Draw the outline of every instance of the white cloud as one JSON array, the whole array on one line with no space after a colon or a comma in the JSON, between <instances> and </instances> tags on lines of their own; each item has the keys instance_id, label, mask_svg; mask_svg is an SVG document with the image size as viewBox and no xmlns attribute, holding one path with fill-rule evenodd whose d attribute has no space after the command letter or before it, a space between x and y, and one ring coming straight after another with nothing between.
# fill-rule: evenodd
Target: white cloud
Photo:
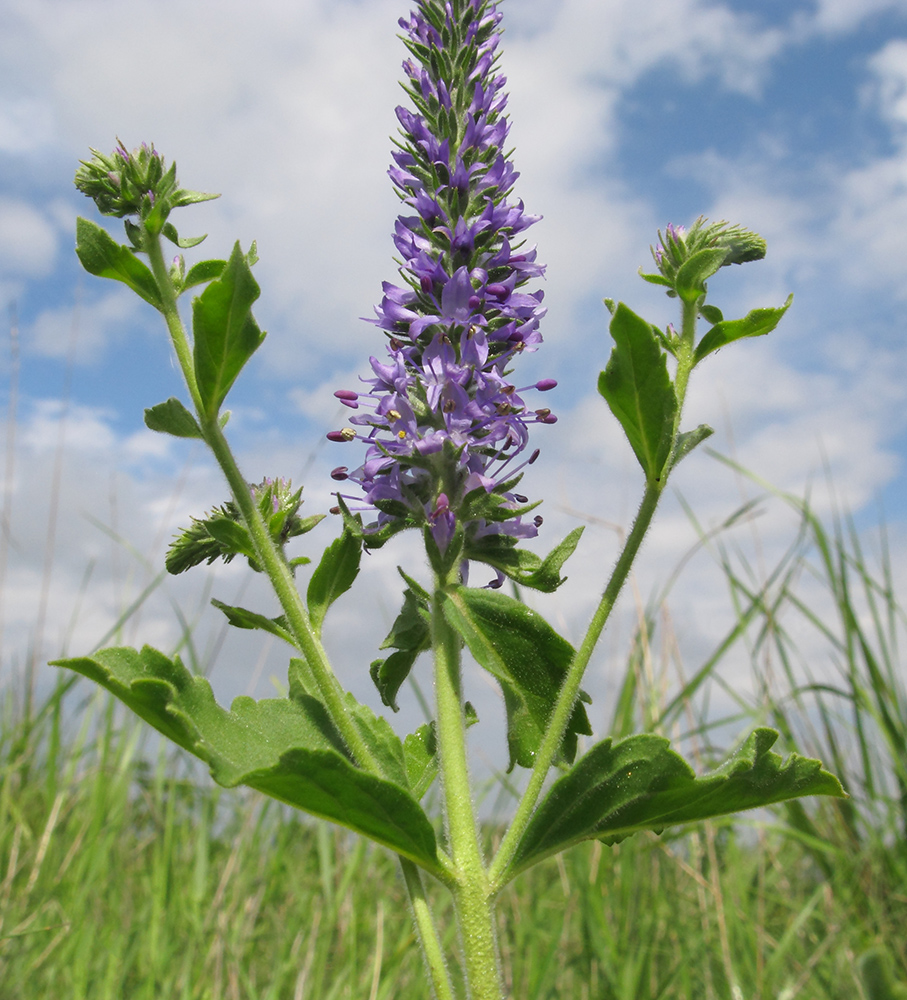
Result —
<instances>
[{"instance_id":1,"label":"white cloud","mask_svg":"<svg viewBox=\"0 0 907 1000\"><path fill-rule=\"evenodd\" d=\"M108 422L111 414L98 408L71 407L59 400L37 400L30 420L22 432L22 439L32 455L46 455L53 452L64 442L76 452L93 454L95 458L108 454L116 441Z\"/></svg>"},{"instance_id":2,"label":"white cloud","mask_svg":"<svg viewBox=\"0 0 907 1000\"><path fill-rule=\"evenodd\" d=\"M832 33L841 33L853 29L863 21L886 12L907 14L907 2L903 0L860 0L859 4L848 0L816 0L815 10L809 20L812 28Z\"/></svg>"},{"instance_id":3,"label":"white cloud","mask_svg":"<svg viewBox=\"0 0 907 1000\"><path fill-rule=\"evenodd\" d=\"M867 159L865 163L841 176L833 192L836 216L829 235L841 249L842 270L853 284L873 289L883 288L899 299L907 298L907 285L904 280L903 256L907 226L907 41L895 40L883 46L867 63L874 85L865 91L868 103L875 106L890 128L896 152Z\"/></svg>"},{"instance_id":4,"label":"white cloud","mask_svg":"<svg viewBox=\"0 0 907 1000\"><path fill-rule=\"evenodd\" d=\"M550 30L540 37L559 54L562 65L570 67L571 75L588 77L610 85L626 86L654 67L667 65L678 70L687 81L698 80L709 74L716 75L727 89L748 93L757 93L771 60L785 42L780 29L762 27L753 15L734 12L723 5L704 3L699 0L663 0L642 5L622 0L571 0L560 5L552 19Z\"/></svg>"},{"instance_id":5,"label":"white cloud","mask_svg":"<svg viewBox=\"0 0 907 1000\"><path fill-rule=\"evenodd\" d=\"M32 88L54 104L57 148L75 162L92 146L110 150L117 134L128 144L151 139L168 159L176 159L185 185L224 192L223 200L187 212L180 229L210 231L212 252L222 254L238 235L245 245L257 238L262 256L259 271L267 291L261 314L278 317L287 335L273 342L267 364L278 370L305 370L312 360L301 358L300 343L307 337L310 356L335 354L364 333L356 316L369 311L391 250L389 235L397 202L384 173L389 162L388 135L397 129L392 109L401 96L397 83L403 53L395 36L398 4L326 2L274 3L254 10L243 4L162 2L130 4L128 11L108 0L69 5L30 0L15 5L17 36L8 46L24 87ZM29 53L28 59L17 58L12 48Z\"/></svg>"},{"instance_id":6,"label":"white cloud","mask_svg":"<svg viewBox=\"0 0 907 1000\"><path fill-rule=\"evenodd\" d=\"M332 392L367 371L367 355L381 351L373 330L361 323L391 272L391 227L397 204L385 175L403 51L395 35L398 0L245 3L18 0L7 5L17 15L0 51L39 119L33 135L22 133L20 111L0 123L0 138L13 152L79 159L90 144L109 150L117 133L128 143L149 139L178 163L184 184L224 191L223 199L188 211L180 230L211 233L205 252L220 254L237 238L260 240L261 319L273 328L261 356L268 373L297 377L303 386L291 395L307 417L338 411ZM548 265L546 349L527 366L580 357L589 377L583 388L567 385L561 423L537 432L544 456L526 478L526 493L546 496L545 546L577 523L564 506L626 528L636 506L640 475L602 401L586 394L609 351L604 310L593 334L584 311L599 294L622 295L660 321L670 304L634 277L660 219L619 173L618 104L628 88L659 66L671 65L685 81L712 79L723 88L757 96L783 47L802 42L801 28L767 29L719 4L678 0L641 4L634 0L524 0L505 5L504 71L509 79L519 197L547 218L530 234ZM894 262L905 215L901 158L882 159L848 175L831 169L805 194L781 168L785 154L765 136L755 166L710 154L675 164L711 191L709 214L750 223L770 239L766 264L723 274L732 306L780 305L790 288L819 288L827 310L811 321L792 313L773 337L720 352L695 381L688 419L718 426L717 446L784 488L820 480L823 452L846 502L860 506L897 472L889 437L904 411L903 354L868 357L860 332L834 326L839 280L855 257L890 290L901 280ZM78 605L70 650L90 649L149 577L143 565L82 517L88 510L157 565L174 528L224 498L220 477L206 462L157 434L118 435L110 412L71 408L63 437L67 447L45 651L56 652ZM21 428L12 556L5 591L6 646L22 659L41 593L50 483L63 408L49 401L35 408ZM367 697L367 666L396 611L403 541L365 559L360 596L338 607L327 626L345 678ZM692 661L723 635L731 616L721 575L700 556L675 590L675 621ZM172 602L203 622L198 642L213 651L221 625L206 604L198 573L163 589L125 630L124 639L169 647L179 636ZM568 566L569 586L542 608L577 634L616 552L615 528L596 522L588 543ZM347 453L269 429L247 467L292 474L310 460L306 513L326 509L333 485L326 472ZM106 287L103 298L81 306L79 360L96 360L140 319L130 293ZM720 523L741 500L735 478L700 454L687 459L676 480L705 525ZM696 539L681 508L668 499L637 571L640 591L646 596ZM234 633L218 660L221 691L243 691L256 670L259 636ZM904 43L891 43L873 63L893 128L904 123ZM46 357L64 357L70 342L72 309L49 308L31 325L30 342ZM784 549L796 527L789 515L771 506L758 523L766 559ZM272 605L257 585L241 599L242 566L238 562L217 574L217 595L264 609ZM633 611L630 592L595 669L622 664ZM824 2L807 27L846 25L848 4ZM817 348L807 371L796 371L790 346L797 328ZM265 671L280 674L284 650L275 650ZM313 535L312 552L331 536L330 522ZM861 251L841 253L845 230ZM59 201L47 217L66 224ZM92 559L97 563L88 585L80 582Z\"/></svg>"},{"instance_id":7,"label":"white cloud","mask_svg":"<svg viewBox=\"0 0 907 1000\"><path fill-rule=\"evenodd\" d=\"M42 213L23 201L0 198L0 271L19 276L42 277L50 273L55 262L57 247L57 236L53 226Z\"/></svg>"},{"instance_id":8,"label":"white cloud","mask_svg":"<svg viewBox=\"0 0 907 1000\"><path fill-rule=\"evenodd\" d=\"M877 85L877 99L882 111L891 121L893 125L900 126L902 139L907 128L907 40L897 39L887 43L869 60L868 67L875 77Z\"/></svg>"},{"instance_id":9,"label":"white cloud","mask_svg":"<svg viewBox=\"0 0 907 1000\"><path fill-rule=\"evenodd\" d=\"M48 308L40 311L26 332L24 339L27 350L47 358L70 359L78 364L87 365L97 363L111 343L135 336L144 336L148 325L157 318L132 292L123 287L106 283L100 286L103 296L93 301Z\"/></svg>"},{"instance_id":10,"label":"white cloud","mask_svg":"<svg viewBox=\"0 0 907 1000\"><path fill-rule=\"evenodd\" d=\"M0 104L0 152L19 155L37 153L50 144L56 131L51 105L46 100L20 97L8 95Z\"/></svg>"},{"instance_id":11,"label":"white cloud","mask_svg":"<svg viewBox=\"0 0 907 1000\"><path fill-rule=\"evenodd\" d=\"M280 330L262 360L268 371L300 373L367 352L371 332L356 317L370 314L383 278L392 277L390 232L398 204L385 174L389 156L403 51L395 35L401 5L393 0L365 4L322 0L274 3L254 10L238 3L136 2L126 10L108 0L61 6L48 0L18 0L6 50L21 86L52 108L57 150L78 159L90 144L106 150L118 134L128 143L153 139L166 156L177 159L184 184L225 192L223 199L186 213L181 229L211 232L207 247L220 254L236 238L260 241L261 321ZM570 319L571 299L626 259L626 248L652 227L649 210L623 189L606 167L615 142L614 107L622 89L659 64L676 65L689 80L713 73L728 87L749 91L757 87L781 42L778 31L757 29L749 18L698 0L643 5L624 0L605 3L571 0L554 7L535 35L507 35L504 71L510 76L518 167L524 174L516 193L548 218L536 231L550 266L549 301ZM503 14L519 24L520 8Z\"/></svg>"}]
</instances>

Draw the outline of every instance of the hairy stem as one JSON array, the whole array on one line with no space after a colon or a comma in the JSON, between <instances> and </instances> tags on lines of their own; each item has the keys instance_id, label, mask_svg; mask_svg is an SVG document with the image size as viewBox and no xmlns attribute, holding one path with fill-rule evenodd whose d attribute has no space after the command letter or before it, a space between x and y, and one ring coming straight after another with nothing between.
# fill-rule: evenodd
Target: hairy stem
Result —
<instances>
[{"instance_id":1,"label":"hairy stem","mask_svg":"<svg viewBox=\"0 0 907 1000\"><path fill-rule=\"evenodd\" d=\"M206 439L227 479L237 505L251 536L260 564L269 578L286 618L288 628L312 673L325 706L358 764L376 774L381 774L380 766L361 735L345 705L344 693L332 670L323 646L316 635L286 559L273 540L253 497L248 483L241 473L217 420L202 423Z\"/></svg>"},{"instance_id":2,"label":"hairy stem","mask_svg":"<svg viewBox=\"0 0 907 1000\"><path fill-rule=\"evenodd\" d=\"M640 507L628 536L583 640L573 659L553 709L525 791L489 870L490 885L493 891L498 891L511 875L510 869L520 841L538 802L546 777L563 739L587 667L650 526L671 470L671 458L679 433L682 410L694 358L695 330L700 303L683 303L681 343L677 355L677 367L674 383L677 405L668 460L660 474L647 482Z\"/></svg>"},{"instance_id":3,"label":"hairy stem","mask_svg":"<svg viewBox=\"0 0 907 1000\"><path fill-rule=\"evenodd\" d=\"M160 236L155 236L144 230L144 245L162 300L164 317L178 361L193 403L198 413L202 412L201 398L197 386L191 347L178 311L177 296L164 259Z\"/></svg>"},{"instance_id":4,"label":"hairy stem","mask_svg":"<svg viewBox=\"0 0 907 1000\"><path fill-rule=\"evenodd\" d=\"M493 917L493 895L490 891L471 794L466 747L466 719L461 687L461 666L459 637L446 620L443 610L445 581L438 580L432 603L432 638L434 650L438 740L449 844L454 870L454 881L451 885L460 929L465 969L471 1000L501 1000L504 994L499 969Z\"/></svg>"},{"instance_id":5,"label":"hairy stem","mask_svg":"<svg viewBox=\"0 0 907 1000\"><path fill-rule=\"evenodd\" d=\"M429 903L426 897L421 873L418 867L406 858L400 857L401 869L413 910L413 915L429 977L432 983L436 1000L456 1000L444 958L443 951Z\"/></svg>"},{"instance_id":6,"label":"hairy stem","mask_svg":"<svg viewBox=\"0 0 907 1000\"><path fill-rule=\"evenodd\" d=\"M509 869L520 840L534 811L551 765L559 749L578 694L584 673L650 525L665 483L654 482L647 485L642 502L631 530L582 643L574 657L551 714L527 787L519 804L513 820L502 841L489 871L492 888L497 892L508 879Z\"/></svg>"},{"instance_id":7,"label":"hairy stem","mask_svg":"<svg viewBox=\"0 0 907 1000\"><path fill-rule=\"evenodd\" d=\"M255 502L248 483L238 467L218 420L205 417L196 381L192 349L177 308L177 296L163 257L160 236L145 231L145 246L163 303L163 313L186 384L195 407L203 434L226 478L236 504L249 531L260 564L268 576L286 617L289 631L311 670L327 710L359 765L377 774L381 773L378 763L346 710L342 688L337 681L322 645L313 628L285 557L274 542Z\"/></svg>"}]
</instances>

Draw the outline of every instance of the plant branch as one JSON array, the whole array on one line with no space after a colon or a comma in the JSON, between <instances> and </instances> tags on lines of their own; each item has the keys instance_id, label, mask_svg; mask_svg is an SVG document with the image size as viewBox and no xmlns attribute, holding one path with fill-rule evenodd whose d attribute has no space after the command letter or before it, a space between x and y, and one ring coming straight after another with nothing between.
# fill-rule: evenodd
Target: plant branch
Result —
<instances>
[{"instance_id":1,"label":"plant branch","mask_svg":"<svg viewBox=\"0 0 907 1000\"><path fill-rule=\"evenodd\" d=\"M509 871L520 841L538 802L548 773L562 742L585 671L617 600L652 521L670 474L673 451L679 434L681 416L690 374L693 366L696 321L701 302L692 304L683 302L681 343L677 355L677 367L674 383L677 404L672 431L672 442L664 468L647 482L640 507L623 548L584 638L572 661L553 709L526 788L513 820L502 841L489 870L490 887L495 893L507 882Z\"/></svg>"},{"instance_id":2,"label":"plant branch","mask_svg":"<svg viewBox=\"0 0 907 1000\"><path fill-rule=\"evenodd\" d=\"M507 882L507 873L521 838L535 809L549 770L562 742L580 687L585 670L631 569L633 562L651 523L659 500L664 488L664 482L648 484L634 523L582 643L575 655L556 701L527 786L518 806L515 816L502 841L489 871L492 890L497 891Z\"/></svg>"},{"instance_id":3,"label":"plant branch","mask_svg":"<svg viewBox=\"0 0 907 1000\"><path fill-rule=\"evenodd\" d=\"M422 948L427 970L435 992L435 1000L456 1000L446 965L441 944L429 903L426 897L421 872L413 862L400 856L401 869L412 907L414 920Z\"/></svg>"}]
</instances>

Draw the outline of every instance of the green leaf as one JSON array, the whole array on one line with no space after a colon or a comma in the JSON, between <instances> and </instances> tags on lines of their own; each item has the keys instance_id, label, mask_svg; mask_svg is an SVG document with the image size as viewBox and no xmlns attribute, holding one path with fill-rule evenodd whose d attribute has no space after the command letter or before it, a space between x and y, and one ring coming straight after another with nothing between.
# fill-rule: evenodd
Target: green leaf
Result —
<instances>
[{"instance_id":1,"label":"green leaf","mask_svg":"<svg viewBox=\"0 0 907 1000\"><path fill-rule=\"evenodd\" d=\"M408 783L415 798L421 799L433 783L439 772L439 762L437 754L437 743L435 722L424 724L404 739L403 746ZM478 717L471 703L465 702L465 727L470 727L478 722Z\"/></svg>"},{"instance_id":2,"label":"green leaf","mask_svg":"<svg viewBox=\"0 0 907 1000\"><path fill-rule=\"evenodd\" d=\"M519 547L516 539L512 536L501 533L493 533L469 540L464 546L463 557L471 561L484 563L502 571L509 577L514 579L534 573L541 565L541 558L535 553Z\"/></svg>"},{"instance_id":3,"label":"green leaf","mask_svg":"<svg viewBox=\"0 0 907 1000\"><path fill-rule=\"evenodd\" d=\"M793 297L791 293L783 306L776 308L761 308L750 311L743 319L717 322L703 337L696 348L693 364L697 364L707 355L733 341L743 338L765 335L773 331L792 302Z\"/></svg>"},{"instance_id":4,"label":"green leaf","mask_svg":"<svg viewBox=\"0 0 907 1000\"><path fill-rule=\"evenodd\" d=\"M574 552L584 531L584 527L578 527L573 530L545 556L537 569L528 574L514 578L521 584L545 593L552 593L568 578L560 576L560 571L566 561Z\"/></svg>"},{"instance_id":5,"label":"green leaf","mask_svg":"<svg viewBox=\"0 0 907 1000\"><path fill-rule=\"evenodd\" d=\"M226 266L226 261L222 260L213 259L198 262L190 268L182 282L181 292L190 288L214 280L220 276Z\"/></svg>"},{"instance_id":6,"label":"green leaf","mask_svg":"<svg viewBox=\"0 0 907 1000\"><path fill-rule=\"evenodd\" d=\"M299 809L346 826L407 857L435 874L441 873L433 827L415 799L403 786L356 768L336 734L322 704L312 697L256 701L246 697L235 698L229 712L217 705L207 679L190 674L178 658L172 659L146 646L140 651L127 648L106 649L87 657L56 661L52 665L68 667L104 686L160 732L207 763L214 780L227 788L245 784Z\"/></svg>"},{"instance_id":7,"label":"green leaf","mask_svg":"<svg viewBox=\"0 0 907 1000\"><path fill-rule=\"evenodd\" d=\"M144 422L149 429L183 438L196 438L203 439L203 434L195 418L187 408L175 397L171 398L144 411Z\"/></svg>"},{"instance_id":8,"label":"green leaf","mask_svg":"<svg viewBox=\"0 0 907 1000\"><path fill-rule=\"evenodd\" d=\"M228 605L216 599L212 599L211 604L223 612L230 624L237 628L250 629L259 629L269 633L296 647L295 641L288 629L285 616L279 616L273 619L240 607Z\"/></svg>"},{"instance_id":9,"label":"green leaf","mask_svg":"<svg viewBox=\"0 0 907 1000\"><path fill-rule=\"evenodd\" d=\"M397 650L384 659L377 659L371 662L369 671L371 678L377 689L383 703L395 712L399 711L397 696L400 688L409 675L418 657L423 649L413 649Z\"/></svg>"},{"instance_id":10,"label":"green leaf","mask_svg":"<svg viewBox=\"0 0 907 1000\"><path fill-rule=\"evenodd\" d=\"M430 628L430 597L425 590L411 579L407 578L409 585L404 592L403 605L380 649L426 649L431 647L428 635Z\"/></svg>"},{"instance_id":11,"label":"green leaf","mask_svg":"<svg viewBox=\"0 0 907 1000\"><path fill-rule=\"evenodd\" d=\"M251 314L251 306L259 295L259 286L252 275L250 267L237 242L223 271L193 302L194 361L198 388L206 414L210 419L215 416L239 373L265 338Z\"/></svg>"},{"instance_id":12,"label":"green leaf","mask_svg":"<svg viewBox=\"0 0 907 1000\"><path fill-rule=\"evenodd\" d=\"M644 273L640 267L638 272L640 277L647 282L650 283L667 287L673 291L673 285L671 281L660 274L652 273ZM615 310L611 309L612 315Z\"/></svg>"},{"instance_id":13,"label":"green leaf","mask_svg":"<svg viewBox=\"0 0 907 1000\"><path fill-rule=\"evenodd\" d=\"M420 653L431 648L429 605L428 595L416 582L406 578L410 585L404 593L403 606L393 624L390 632L381 645L382 649L392 648L397 650L385 659L373 661L370 667L370 675L377 688L383 703L395 711L399 711L396 699L399 689L408 676Z\"/></svg>"},{"instance_id":14,"label":"green leaf","mask_svg":"<svg viewBox=\"0 0 907 1000\"><path fill-rule=\"evenodd\" d=\"M683 302L694 303L705 294L706 288L705 283L725 262L729 253L727 247L710 247L698 251L690 256L678 269L674 279L674 289Z\"/></svg>"},{"instance_id":15,"label":"green leaf","mask_svg":"<svg viewBox=\"0 0 907 1000\"><path fill-rule=\"evenodd\" d=\"M307 591L307 601L310 618L316 634L320 635L322 625L328 609L333 602L350 588L358 575L360 563L362 546L361 539L348 530L344 530L340 537L334 540L325 550L318 566L313 572Z\"/></svg>"},{"instance_id":16,"label":"green leaf","mask_svg":"<svg viewBox=\"0 0 907 1000\"><path fill-rule=\"evenodd\" d=\"M124 219L124 226L127 237L129 239L133 249L139 252L143 252L144 242L144 228L131 222L129 219Z\"/></svg>"},{"instance_id":17,"label":"green leaf","mask_svg":"<svg viewBox=\"0 0 907 1000\"><path fill-rule=\"evenodd\" d=\"M132 250L119 244L104 230L94 223L79 217L76 225L77 239L76 252L84 268L91 274L120 281L127 285L143 299L159 310L163 308L157 284L150 269L136 257Z\"/></svg>"},{"instance_id":18,"label":"green leaf","mask_svg":"<svg viewBox=\"0 0 907 1000\"><path fill-rule=\"evenodd\" d=\"M318 686L314 675L305 659L301 657L292 657L289 662L288 675L289 697L294 700L309 695L317 698Z\"/></svg>"},{"instance_id":19,"label":"green leaf","mask_svg":"<svg viewBox=\"0 0 907 1000\"><path fill-rule=\"evenodd\" d=\"M487 535L466 544L464 551L464 558L485 563L499 569L518 584L546 593L553 593L567 578L560 575L560 571L566 561L574 552L584 529L580 527L575 529L541 560L537 554L518 547L514 538L500 533Z\"/></svg>"},{"instance_id":20,"label":"green leaf","mask_svg":"<svg viewBox=\"0 0 907 1000\"><path fill-rule=\"evenodd\" d=\"M700 309L700 314L711 324L716 324L723 321L723 315L720 309L713 305L703 304Z\"/></svg>"},{"instance_id":21,"label":"green leaf","mask_svg":"<svg viewBox=\"0 0 907 1000\"><path fill-rule=\"evenodd\" d=\"M696 447L714 433L713 428L705 424L701 424L691 431L680 433L677 437L671 460L670 469L672 469Z\"/></svg>"},{"instance_id":22,"label":"green leaf","mask_svg":"<svg viewBox=\"0 0 907 1000\"><path fill-rule=\"evenodd\" d=\"M463 637L476 661L498 680L503 690L508 723L509 770L516 763L530 768L547 727L550 714L574 654L573 647L556 632L541 616L509 596L496 591L459 587L444 596L442 607L448 622ZM573 710L557 760L572 761L576 752L578 733L592 733L585 710L578 701Z\"/></svg>"},{"instance_id":23,"label":"green leaf","mask_svg":"<svg viewBox=\"0 0 907 1000\"><path fill-rule=\"evenodd\" d=\"M351 692L346 692L345 696L347 708L365 742L378 762L384 777L403 787L409 787L403 744L400 739L383 716L378 716L367 706L358 702Z\"/></svg>"},{"instance_id":24,"label":"green leaf","mask_svg":"<svg viewBox=\"0 0 907 1000\"><path fill-rule=\"evenodd\" d=\"M383 776L405 787L409 787L404 747L399 738L384 718L376 715L370 708L358 702L351 692L345 692L347 711L354 721L364 741L380 764ZM317 696L318 687L314 675L303 658L293 657L290 662L288 671L289 697L305 706L308 698ZM332 728L335 740L344 743L340 732Z\"/></svg>"},{"instance_id":25,"label":"green leaf","mask_svg":"<svg viewBox=\"0 0 907 1000\"><path fill-rule=\"evenodd\" d=\"M228 552L233 555L240 554L253 561L258 559L248 530L240 523L227 517L216 517L203 522L208 532L220 545L223 553Z\"/></svg>"},{"instance_id":26,"label":"green leaf","mask_svg":"<svg viewBox=\"0 0 907 1000\"><path fill-rule=\"evenodd\" d=\"M179 189L172 194L171 199L171 204L173 208L182 207L192 204L218 199L222 195L215 193L210 193ZM171 170L176 165L172 164Z\"/></svg>"},{"instance_id":27,"label":"green leaf","mask_svg":"<svg viewBox=\"0 0 907 1000\"><path fill-rule=\"evenodd\" d=\"M838 779L822 768L821 762L792 754L785 760L769 750L779 735L772 729L760 728L719 768L697 779L690 765L670 748L668 739L650 734L633 736L614 744L609 738L593 747L562 777L555 782L535 812L521 840L505 881L546 857L587 839L600 839L611 844L641 830L662 831L665 827L725 815L806 795L845 796Z\"/></svg>"},{"instance_id":28,"label":"green leaf","mask_svg":"<svg viewBox=\"0 0 907 1000\"><path fill-rule=\"evenodd\" d=\"M670 451L677 405L676 395L668 373L666 358L649 324L620 302L609 326L615 344L606 368L599 377L598 390L621 425L649 481L657 480L660 476Z\"/></svg>"},{"instance_id":29,"label":"green leaf","mask_svg":"<svg viewBox=\"0 0 907 1000\"><path fill-rule=\"evenodd\" d=\"M163 236L182 249L188 249L197 246L207 238L207 234L200 237L192 238L180 238L176 229L172 223L168 222L163 225L161 231Z\"/></svg>"},{"instance_id":30,"label":"green leaf","mask_svg":"<svg viewBox=\"0 0 907 1000\"><path fill-rule=\"evenodd\" d=\"M422 798L435 779L438 773L437 745L436 728L434 723L426 723L405 738L403 744L408 784L414 796L418 800Z\"/></svg>"},{"instance_id":31,"label":"green leaf","mask_svg":"<svg viewBox=\"0 0 907 1000\"><path fill-rule=\"evenodd\" d=\"M302 518L298 518L298 525L295 526L294 535L308 533L327 516L323 514L316 514ZM307 558L305 560L306 563L311 562L311 559Z\"/></svg>"},{"instance_id":32,"label":"green leaf","mask_svg":"<svg viewBox=\"0 0 907 1000\"><path fill-rule=\"evenodd\" d=\"M230 501L215 509L204 519L193 518L191 527L182 531L171 543L165 558L165 564L169 573L176 575L204 562L210 564L219 557L228 563L239 553L254 561L251 539L244 527L238 523L240 516L238 508Z\"/></svg>"}]
</instances>

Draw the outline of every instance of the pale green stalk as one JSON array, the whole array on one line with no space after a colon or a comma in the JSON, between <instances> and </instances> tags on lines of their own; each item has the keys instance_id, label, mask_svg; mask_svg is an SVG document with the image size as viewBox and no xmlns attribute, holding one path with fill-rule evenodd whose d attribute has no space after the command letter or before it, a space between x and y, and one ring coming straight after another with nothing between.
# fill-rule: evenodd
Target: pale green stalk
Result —
<instances>
[{"instance_id":1,"label":"pale green stalk","mask_svg":"<svg viewBox=\"0 0 907 1000\"><path fill-rule=\"evenodd\" d=\"M549 770L560 747L577 698L584 673L596 645L602 633L651 522L665 484L656 482L647 485L642 502L631 530L585 636L572 661L552 712L525 791L518 805L514 818L503 839L489 871L489 877L494 891L499 890L515 854L516 849L534 811Z\"/></svg>"},{"instance_id":2,"label":"pale green stalk","mask_svg":"<svg viewBox=\"0 0 907 1000\"><path fill-rule=\"evenodd\" d=\"M499 969L493 912L493 898L482 853L472 799L467 760L465 712L462 693L460 646L459 637L445 619L442 606L446 581L438 579L432 601L431 624L435 663L438 747L447 821L447 830L454 871L454 880L451 885L460 929L466 976L471 1000L501 1000L504 994Z\"/></svg>"},{"instance_id":3,"label":"pale green stalk","mask_svg":"<svg viewBox=\"0 0 907 1000\"><path fill-rule=\"evenodd\" d=\"M492 892L499 891L510 867L519 843L536 807L549 771L562 743L580 688L583 676L648 530L667 482L670 467L668 463L662 474L647 483L641 504L629 534L584 638L572 661L554 706L525 791L518 805L514 818L501 843L488 872ZM696 304L684 303L681 343L677 353L677 368L674 382L677 406L670 456L677 439L686 390L694 358L695 329L698 309Z\"/></svg>"},{"instance_id":4,"label":"pale green stalk","mask_svg":"<svg viewBox=\"0 0 907 1000\"><path fill-rule=\"evenodd\" d=\"M673 440L675 444L680 431L680 424L685 396L689 379L693 366L695 347L695 332L700 302L692 303L682 302L682 326L680 342L677 352L677 366L674 383L675 392L678 404L675 419Z\"/></svg>"},{"instance_id":5,"label":"pale green stalk","mask_svg":"<svg viewBox=\"0 0 907 1000\"><path fill-rule=\"evenodd\" d=\"M191 348L177 307L177 295L170 277L163 255L160 236L153 236L142 227L144 238L144 245L162 301L162 311L180 367L196 410L200 415L203 409L195 375Z\"/></svg>"},{"instance_id":6,"label":"pale green stalk","mask_svg":"<svg viewBox=\"0 0 907 1000\"><path fill-rule=\"evenodd\" d=\"M160 238L145 231L145 246L163 303L163 313L180 367L196 410L205 439L224 473L234 498L252 538L260 563L269 577L286 616L289 629L312 671L330 714L360 765L380 774L380 768L346 711L343 702L343 692L333 673L322 645L315 633L286 561L274 542L253 498L247 481L240 471L218 420L206 419L195 376L192 350L178 311L176 294L163 257Z\"/></svg>"},{"instance_id":7,"label":"pale green stalk","mask_svg":"<svg viewBox=\"0 0 907 1000\"><path fill-rule=\"evenodd\" d=\"M227 480L235 502L249 531L260 564L269 577L287 620L287 626L313 675L328 712L360 766L380 774L380 767L345 708L343 692L331 668L322 645L315 632L295 584L289 565L271 537L249 487L237 464L217 418L206 418L195 378L191 348L178 312L176 295L164 262L160 239L146 232L145 245L162 298L164 317L205 438Z\"/></svg>"},{"instance_id":8,"label":"pale green stalk","mask_svg":"<svg viewBox=\"0 0 907 1000\"><path fill-rule=\"evenodd\" d=\"M416 864L400 856L401 869L413 910L414 919L419 936L428 973L434 988L436 1000L456 1000L446 966L443 951L429 903L426 897L421 873Z\"/></svg>"}]
</instances>

